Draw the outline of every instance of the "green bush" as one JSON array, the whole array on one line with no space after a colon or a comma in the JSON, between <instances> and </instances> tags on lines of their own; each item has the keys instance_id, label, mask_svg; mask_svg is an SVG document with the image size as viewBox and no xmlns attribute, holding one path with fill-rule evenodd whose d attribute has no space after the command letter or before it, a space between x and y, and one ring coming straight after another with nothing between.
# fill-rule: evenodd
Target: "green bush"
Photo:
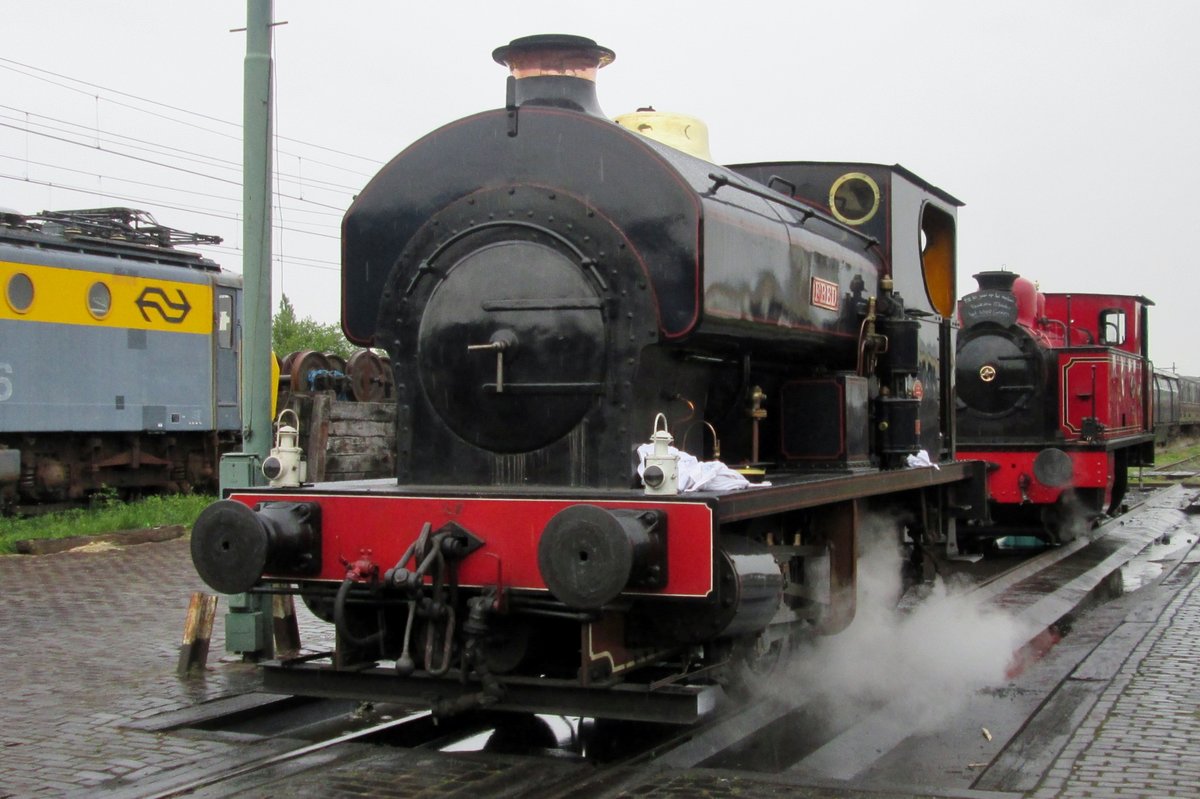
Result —
<instances>
[{"instance_id":1,"label":"green bush","mask_svg":"<svg viewBox=\"0 0 1200 799\"><path fill-rule=\"evenodd\" d=\"M298 319L295 310L287 296L283 295L280 302L279 311L272 319L272 347L277 356L282 359L291 353L303 350L312 350L323 353L333 352L344 358L349 358L354 348L344 336L338 325L318 323L310 317Z\"/></svg>"}]
</instances>

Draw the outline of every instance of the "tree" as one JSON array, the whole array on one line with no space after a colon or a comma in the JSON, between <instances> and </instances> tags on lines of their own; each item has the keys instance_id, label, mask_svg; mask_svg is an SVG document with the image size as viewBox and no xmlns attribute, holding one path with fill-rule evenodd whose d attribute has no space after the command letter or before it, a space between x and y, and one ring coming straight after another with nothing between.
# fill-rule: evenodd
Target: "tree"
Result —
<instances>
[{"instance_id":1,"label":"tree","mask_svg":"<svg viewBox=\"0 0 1200 799\"><path fill-rule=\"evenodd\" d=\"M290 353L302 350L313 350L324 353L333 352L347 359L355 349L343 335L339 326L335 324L324 324L317 322L310 317L298 318L295 309L285 294L281 298L279 309L272 321L272 344L274 352L282 359Z\"/></svg>"}]
</instances>

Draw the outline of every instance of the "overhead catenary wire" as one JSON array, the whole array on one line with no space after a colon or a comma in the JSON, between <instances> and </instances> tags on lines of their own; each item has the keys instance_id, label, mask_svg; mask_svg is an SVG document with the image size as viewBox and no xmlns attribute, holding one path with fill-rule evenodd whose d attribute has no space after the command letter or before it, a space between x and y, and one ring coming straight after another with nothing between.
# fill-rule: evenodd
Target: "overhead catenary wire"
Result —
<instances>
[{"instance_id":1,"label":"overhead catenary wire","mask_svg":"<svg viewBox=\"0 0 1200 799\"><path fill-rule=\"evenodd\" d=\"M226 161L209 156L192 157L162 152L154 147L142 147L112 141L108 139L96 139L108 143L113 143L119 146L206 166L227 170L240 176L241 165L236 162ZM26 133L98 152L111 154L123 157L141 158L114 148L63 137L26 127L17 129ZM340 195L348 195L358 191L355 187L315 180L308 181L319 189ZM64 133L68 136L82 136L83 134L50 126L31 123L36 126ZM187 171L180 167L151 159L144 159L148 164ZM300 185L300 181L292 175L284 173L285 183ZM221 180L218 176L192 172L201 176ZM0 122L0 127L15 128L5 122ZM13 119L0 113L0 120ZM240 180L226 179L240 186Z\"/></svg>"},{"instance_id":2,"label":"overhead catenary wire","mask_svg":"<svg viewBox=\"0 0 1200 799\"><path fill-rule=\"evenodd\" d=\"M181 188L177 186L170 186L108 175L104 175L92 170L85 170L71 167L67 167L31 159L0 153L0 159L24 163L70 173L95 177L103 181L121 182L145 187L169 190L180 193L231 202L240 202L240 198ZM319 212L328 215L333 215L328 212Z\"/></svg>"},{"instance_id":3,"label":"overhead catenary wire","mask_svg":"<svg viewBox=\"0 0 1200 799\"><path fill-rule=\"evenodd\" d=\"M107 87L6 58L0 57L0 69L6 69L31 78L47 82L65 89L94 97L92 92L56 82L23 70L39 73L75 83L112 94L210 121L238 128L239 133L227 134L167 116L158 114L126 104L120 105L165 119L240 141L241 137L241 123L234 122ZM285 136L279 136L282 140L327 152L364 161L375 167L383 165L380 159L349 152L327 146ZM358 173L370 178L373 173ZM120 104L114 100L106 99L110 102Z\"/></svg>"},{"instance_id":4,"label":"overhead catenary wire","mask_svg":"<svg viewBox=\"0 0 1200 799\"><path fill-rule=\"evenodd\" d=\"M219 219L236 221L240 219L239 215L224 213L211 209L188 206L178 203L156 199L117 195L107 191L102 191L40 179L4 173L0 173L0 179L21 182L56 189L109 198L117 201L133 203L146 203L157 209L167 209L187 212Z\"/></svg>"},{"instance_id":5,"label":"overhead catenary wire","mask_svg":"<svg viewBox=\"0 0 1200 799\"><path fill-rule=\"evenodd\" d=\"M240 182L212 175L178 166L171 165L129 153L125 153L115 150L103 148L99 146L77 141L45 132L19 128L6 122L0 122L0 127L21 130L34 135L64 143L104 152L121 157L161 167L207 179L240 186Z\"/></svg>"},{"instance_id":6,"label":"overhead catenary wire","mask_svg":"<svg viewBox=\"0 0 1200 799\"><path fill-rule=\"evenodd\" d=\"M89 149L163 168L230 185L241 187L241 181L206 174L195 170L169 164L116 150L101 148L51 134L34 131L29 131L36 135L76 146L85 147ZM298 197L294 195L280 195L290 199L337 211L344 211L344 206L340 207ZM5 122L0 122L0 128L16 128Z\"/></svg>"},{"instance_id":7,"label":"overhead catenary wire","mask_svg":"<svg viewBox=\"0 0 1200 799\"><path fill-rule=\"evenodd\" d=\"M148 166L171 170L203 179L218 181L230 186L241 186L240 179L240 164L236 161L205 155L193 149L189 151L131 136L101 129L98 107L95 127L36 113L29 110L6 105L2 106L23 116L15 118L0 114L0 119L7 119L18 124L1 126L24 134L26 176L30 183L70 191L82 188L54 180L38 180L36 176L28 174L28 166L34 163L28 156L31 137L39 137L48 141L55 141L63 145L85 148L94 152L106 153L115 157L140 161ZM285 198L310 208L279 205L290 212L312 215L340 216L359 187L322 179L310 174L301 181L300 177L281 169L276 184L281 200ZM84 85L88 85L150 103L186 113L192 112L145 98L54 73L7 59L0 59L6 63L14 63L20 66ZM283 192L283 186L305 187L309 190L331 191L341 196L335 203L323 202L314 198L311 191L305 197ZM178 201L156 201L160 207L199 212L205 209L193 209L191 204ZM104 174L99 170L78 170L83 174L95 174L98 180L122 180ZM196 197L207 193L172 186L171 191L178 191ZM311 164L326 164L318 159L296 154L297 163L307 160ZM48 82L64 89L91 95L76 88L53 81ZM235 128L239 126L202 114L192 114L229 124ZM218 218L229 218L208 208L209 215ZM202 171L181 166L181 162L199 166ZM334 226L325 226L312 222L302 223L334 230ZM226 178L212 172L230 171L230 177ZM129 150L152 154L149 158L129 152ZM35 120L54 122L67 128L57 127ZM190 124L170 117L164 117L173 123ZM84 193L101 195L105 193L88 190ZM38 77L16 69L17 74ZM345 168L329 164L330 168L345 170ZM162 186L143 181L138 183ZM299 230L288 225L287 230ZM311 234L314 232L306 230L301 232ZM0 68L12 69L1 64ZM132 109L141 112L146 109Z\"/></svg>"},{"instance_id":8,"label":"overhead catenary wire","mask_svg":"<svg viewBox=\"0 0 1200 799\"><path fill-rule=\"evenodd\" d=\"M0 108L25 115L26 124L52 131L82 137L96 137L100 141L136 150L175 157L185 161L213 166L240 173L241 165L239 161L207 155L110 131L103 131L104 137L97 136L99 132L81 124L29 111L0 103ZM357 185L342 184L311 177L305 178L298 174L279 171L290 182L300 183L351 193L358 191L361 187ZM27 121L30 116L68 126L64 128L43 123ZM0 113L0 119L19 123L23 119ZM290 156L302 161L303 156ZM77 132L69 128L80 128ZM33 129L26 133L37 133Z\"/></svg>"},{"instance_id":9,"label":"overhead catenary wire","mask_svg":"<svg viewBox=\"0 0 1200 799\"><path fill-rule=\"evenodd\" d=\"M119 195L109 191L103 191L49 181L18 176L0 172L0 179L10 180L92 195L106 197L124 202L145 203L154 208L166 208L231 221L240 221L241 215L222 213L214 209L189 206L159 199ZM295 228L288 227L279 229L299 234L340 241L340 236L333 235Z\"/></svg>"},{"instance_id":10,"label":"overhead catenary wire","mask_svg":"<svg viewBox=\"0 0 1200 799\"><path fill-rule=\"evenodd\" d=\"M306 268L310 268L325 271L340 272L341 266L338 262L293 255L289 255L286 259L287 263ZM206 250L238 254L242 252L239 248L222 245L202 245ZM272 263L283 263L285 259L273 254Z\"/></svg>"},{"instance_id":11,"label":"overhead catenary wire","mask_svg":"<svg viewBox=\"0 0 1200 799\"><path fill-rule=\"evenodd\" d=\"M215 194L131 179L102 174L87 170L61 166L0 153L0 159L36 165L51 169L98 178L101 181L114 182L165 190L207 198L240 205L241 201L239 197ZM307 209L294 206L283 206L289 213L313 215L324 218L341 219L341 214L328 211ZM323 224L319 222L304 221L299 224L339 231L341 224ZM60 188L69 188L64 186L54 186Z\"/></svg>"},{"instance_id":12,"label":"overhead catenary wire","mask_svg":"<svg viewBox=\"0 0 1200 799\"><path fill-rule=\"evenodd\" d=\"M236 245L200 247L218 260L243 257L240 200L211 185L241 190L241 164L230 144L241 140L241 124L0 57L0 68L11 73L10 83L23 77L53 88L39 89L38 99L0 103L0 163L13 163L14 169L0 171L0 182L18 182L47 189L44 208L62 207L50 193L71 193L104 198L104 202L186 213L221 223L215 231ZM380 167L382 161L274 133L271 141L278 168L274 170L273 205L276 217L272 235L278 248L271 258L273 268L314 270L337 274L340 262L320 256L329 250L319 241L340 242L340 218L372 173L354 166ZM60 113L38 106L39 98L53 98L54 89L88 98L86 108ZM187 139L209 144L189 147L178 137L156 138L154 131L167 131L174 124L200 133ZM314 155L310 150L355 159L355 164L338 164L336 159ZM89 153L81 159L70 156L74 150ZM286 243L285 237L295 235L306 237ZM146 123L136 122L136 115L147 115ZM76 108L75 104L58 104L55 108ZM119 164L139 165L127 170ZM27 174L18 174L22 163Z\"/></svg>"}]
</instances>

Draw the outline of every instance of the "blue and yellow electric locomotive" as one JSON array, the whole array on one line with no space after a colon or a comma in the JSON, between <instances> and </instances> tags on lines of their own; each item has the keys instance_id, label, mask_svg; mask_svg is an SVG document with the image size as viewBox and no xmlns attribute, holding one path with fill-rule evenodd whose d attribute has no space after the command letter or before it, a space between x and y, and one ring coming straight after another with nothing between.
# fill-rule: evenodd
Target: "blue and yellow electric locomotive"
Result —
<instances>
[{"instance_id":1,"label":"blue and yellow electric locomotive","mask_svg":"<svg viewBox=\"0 0 1200 799\"><path fill-rule=\"evenodd\" d=\"M175 248L180 243L218 243L221 239L179 232L156 224L149 214L124 207L27 215L0 212L0 501L7 506L37 501L74 501L107 487L124 495L215 486L219 454L235 442L240 433L238 370L242 279L197 253Z\"/></svg>"}]
</instances>

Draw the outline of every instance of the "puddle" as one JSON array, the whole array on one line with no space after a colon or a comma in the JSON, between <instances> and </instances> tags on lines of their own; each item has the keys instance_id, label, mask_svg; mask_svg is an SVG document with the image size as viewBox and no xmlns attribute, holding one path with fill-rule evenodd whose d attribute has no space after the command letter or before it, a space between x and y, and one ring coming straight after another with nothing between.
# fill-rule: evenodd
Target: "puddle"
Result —
<instances>
[{"instance_id":1,"label":"puddle","mask_svg":"<svg viewBox=\"0 0 1200 799\"><path fill-rule=\"evenodd\" d=\"M1166 564L1178 559L1182 554L1192 547L1196 539L1195 535L1175 528L1153 542L1121 568L1121 576L1123 591L1127 593L1137 590L1154 581L1164 573Z\"/></svg>"},{"instance_id":2,"label":"puddle","mask_svg":"<svg viewBox=\"0 0 1200 799\"><path fill-rule=\"evenodd\" d=\"M1155 580L1163 573L1164 568L1161 563L1151 562L1138 563L1134 560L1122 567L1121 576L1123 592L1128 593L1135 591Z\"/></svg>"}]
</instances>

